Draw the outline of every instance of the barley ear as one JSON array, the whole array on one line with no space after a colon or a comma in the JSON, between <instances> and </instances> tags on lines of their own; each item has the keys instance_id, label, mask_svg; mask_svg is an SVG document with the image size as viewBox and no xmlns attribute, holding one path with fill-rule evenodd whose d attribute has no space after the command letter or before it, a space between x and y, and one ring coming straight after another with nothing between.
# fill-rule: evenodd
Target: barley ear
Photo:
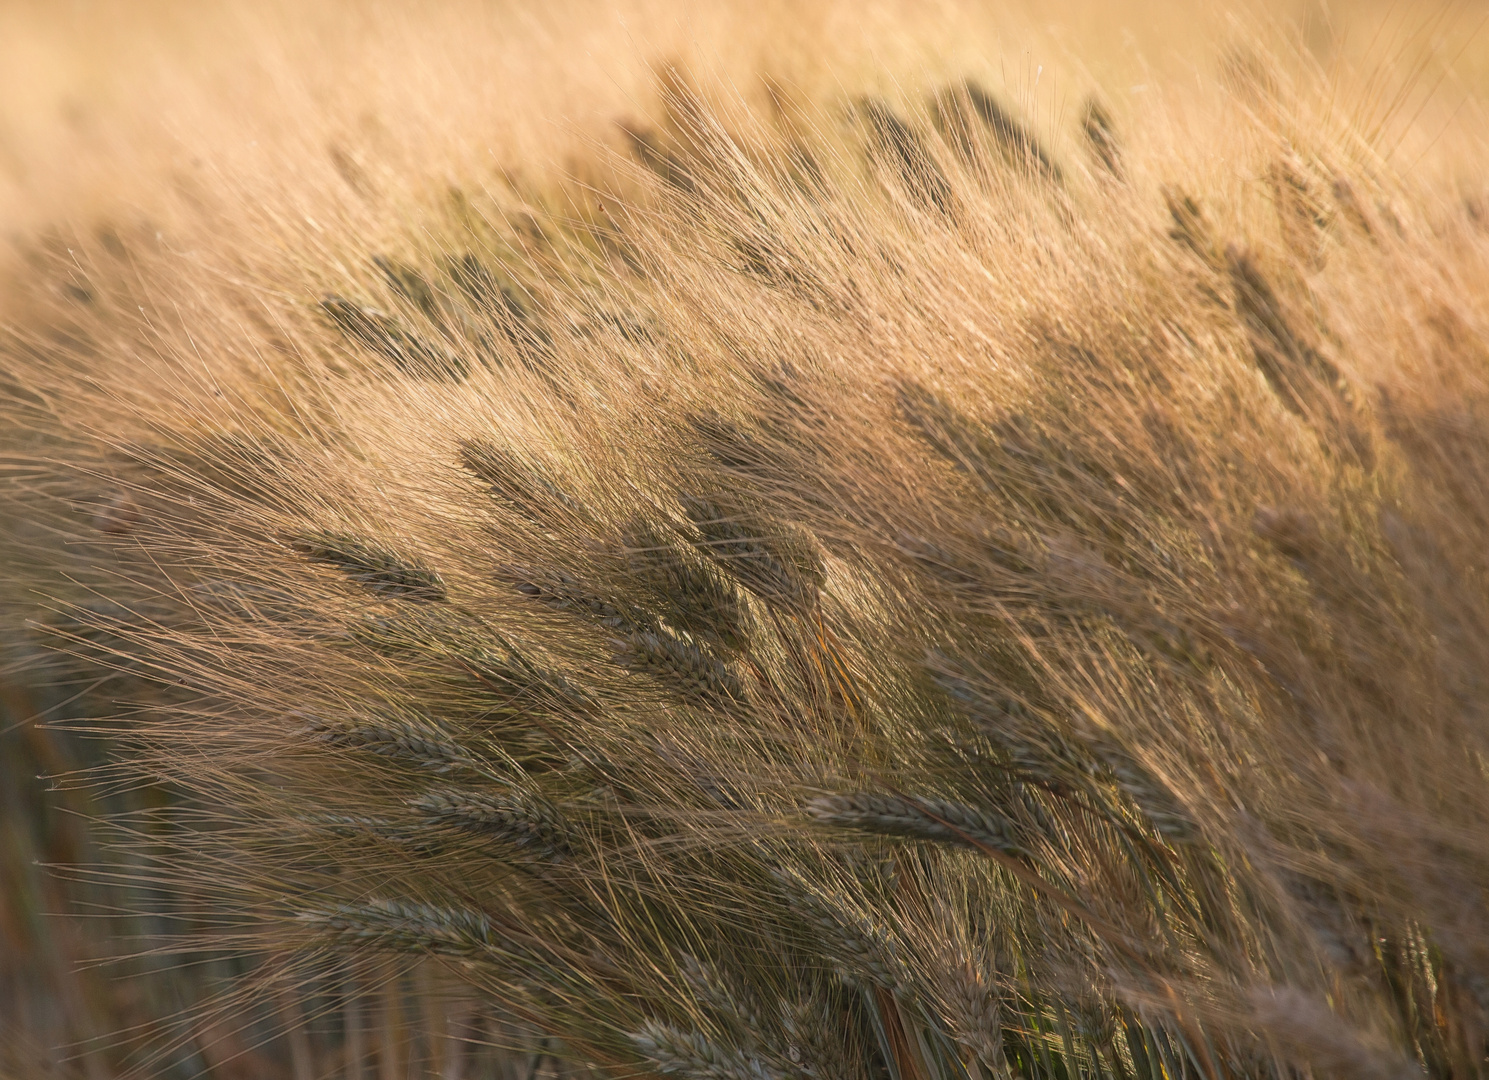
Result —
<instances>
[{"instance_id":1,"label":"barley ear","mask_svg":"<svg viewBox=\"0 0 1489 1080\"><path fill-rule=\"evenodd\" d=\"M290 535L286 539L293 551L314 562L334 567L373 593L404 600L441 601L448 597L445 583L436 571L373 543L348 534L323 531L310 531Z\"/></svg>"},{"instance_id":2,"label":"barley ear","mask_svg":"<svg viewBox=\"0 0 1489 1080\"><path fill-rule=\"evenodd\" d=\"M487 916L477 911L395 899L333 905L307 909L296 914L298 922L319 936L341 945L469 958L491 953L495 945L493 930Z\"/></svg>"}]
</instances>

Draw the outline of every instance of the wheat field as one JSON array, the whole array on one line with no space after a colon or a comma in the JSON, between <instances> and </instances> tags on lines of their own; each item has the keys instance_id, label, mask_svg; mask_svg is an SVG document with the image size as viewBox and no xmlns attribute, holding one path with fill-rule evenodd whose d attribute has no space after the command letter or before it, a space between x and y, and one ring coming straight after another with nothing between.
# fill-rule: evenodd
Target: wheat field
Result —
<instances>
[{"instance_id":1,"label":"wheat field","mask_svg":"<svg viewBox=\"0 0 1489 1080\"><path fill-rule=\"evenodd\" d=\"M685 1080L1480 1077L1489 1065L1489 576L1489 216L1486 16L1472 3L594 3L31 4L0 9L0 541L9 570L0 593L0 1077L677 1077Z\"/></svg>"}]
</instances>

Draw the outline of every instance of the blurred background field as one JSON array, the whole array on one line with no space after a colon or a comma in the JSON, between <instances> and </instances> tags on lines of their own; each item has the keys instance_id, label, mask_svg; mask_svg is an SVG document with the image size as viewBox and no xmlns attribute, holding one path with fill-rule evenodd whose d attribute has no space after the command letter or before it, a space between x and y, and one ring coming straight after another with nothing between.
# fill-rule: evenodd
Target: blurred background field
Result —
<instances>
[{"instance_id":1,"label":"blurred background field","mask_svg":"<svg viewBox=\"0 0 1489 1080\"><path fill-rule=\"evenodd\" d=\"M1059 152L1088 93L1098 89L1126 131L1160 123L1177 153L1192 152L1178 118L1192 89L1248 70L1253 58L1274 55L1326 72L1374 128L1363 135L1398 167L1445 176L1473 198L1489 88L1489 10L1476 3L1296 0L1254 4L1073 0L1011 4L944 2L579 3L188 3L7 1L0 19L0 366L81 334L75 311L106 292L128 333L139 329L129 301L158 286L166 257L221 272L310 259L281 247L291 233L334 262L338 228L355 228L363 245L401 237L420 208L465 185L539 203L597 171L605 150L628 150L626 132L657 112L657 64L675 63L756 103L785 97L830 107L863 90L898 99L972 73L1014 103ZM147 808L189 809L167 788L95 785L79 775L108 762L111 743L76 721L146 708L162 690L130 675L106 642L96 644L125 670L60 655L43 626L68 627L70 605L99 605L101 540L118 536L130 505L103 476L85 502L47 464L65 461L72 434L48 402L24 400L0 415L0 1065L0 1077L260 1077L549 1076L563 1073L541 1045L465 1000L432 993L432 971L390 969L379 978L330 968L313 981L276 984L272 962L192 961L157 951L191 902L144 880L138 841L121 856L95 821ZM241 985L253 985L252 1024L222 1022ZM138 379L146 387L154 369L142 347ZM1196 164L1222 175L1224 160Z\"/></svg>"}]
</instances>

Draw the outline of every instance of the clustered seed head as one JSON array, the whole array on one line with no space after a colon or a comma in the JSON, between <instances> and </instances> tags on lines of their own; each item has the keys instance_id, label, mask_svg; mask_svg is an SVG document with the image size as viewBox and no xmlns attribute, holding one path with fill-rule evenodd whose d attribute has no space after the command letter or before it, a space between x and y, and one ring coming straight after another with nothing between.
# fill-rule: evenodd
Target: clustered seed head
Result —
<instances>
[{"instance_id":1,"label":"clustered seed head","mask_svg":"<svg viewBox=\"0 0 1489 1080\"><path fill-rule=\"evenodd\" d=\"M608 1075L649 1071L708 1080L966 1080L978 1076L1322 1076L1327 1062L1267 1056L1320 1030L1350 1075L1370 1074L1343 1021L1392 1031L1419 1072L1470 1075L1482 1057L1489 939L1475 934L1473 825L1482 656L1482 485L1460 466L1489 456L1474 428L1484 388L1434 378L1484 366L1479 269L1451 262L1488 228L1481 203L1431 207L1390 237L1376 180L1331 211L1319 163L1287 153L1269 172L1285 243L1235 231L1258 226L1247 206L1155 187L1152 161L1125 166L1110 115L1094 100L1079 119L1100 183L1072 185L1030 125L972 81L928 99L945 143L877 97L854 101L875 188L826 146L739 141L672 77L657 128L625 130L637 157L662 178L644 204L552 217L514 181L424 236L462 235L482 252L429 252L447 285L387 256L376 257L395 314L327 296L318 331L371 365L417 377L465 372L438 342L466 340L489 366L517 354L528 375L403 394L284 358L288 403L323 433L257 414L258 391L227 396L233 424L272 434L141 457L172 482L99 518L95 540L138 550L184 588L191 617L122 604L68 633L187 690L139 716L163 774L188 780L229 827L189 834L225 907L282 914L331 943L455 956L475 989ZM1446 305L1441 319L1362 309L1356 285L1417 260L1430 281L1397 306ZM358 519L359 492L408 513L409 553L370 537L280 524ZM1333 358L1402 391L1379 429ZM474 415L530 420L531 444L448 432ZM569 469L538 440L581 431L594 451ZM336 702L289 746L281 719L303 701ZM519 244L501 225L514 197L528 203ZM1374 432L1393 440L1389 470L1365 454ZM1299 983L1247 1008L1247 984ZM355 586L374 617L340 617ZM421 469L433 437L451 476ZM15 350L0 340L3 409ZM460 551L439 522L487 543ZM410 555L443 550L440 574Z\"/></svg>"},{"instance_id":2,"label":"clustered seed head","mask_svg":"<svg viewBox=\"0 0 1489 1080\"><path fill-rule=\"evenodd\" d=\"M953 209L952 188L942 168L930 151L920 133L892 110L886 102L870 97L859 100L859 112L867 119L875 153L893 167L908 193L924 209L948 213Z\"/></svg>"},{"instance_id":3,"label":"clustered seed head","mask_svg":"<svg viewBox=\"0 0 1489 1080\"><path fill-rule=\"evenodd\" d=\"M633 605L603 597L592 592L579 579L561 571L543 571L517 566L500 566L495 572L496 579L513 584L518 592L557 611L586 615L602 625L626 633L652 628L655 621L647 613Z\"/></svg>"},{"instance_id":4,"label":"clustered seed head","mask_svg":"<svg viewBox=\"0 0 1489 1080\"><path fill-rule=\"evenodd\" d=\"M990 984L979 967L969 960L952 966L944 972L938 989L946 1010L949 1024L958 1040L972 1050L983 1064L996 1072L1004 1067L1003 1026L999 1005L997 988Z\"/></svg>"},{"instance_id":5,"label":"clustered seed head","mask_svg":"<svg viewBox=\"0 0 1489 1080\"><path fill-rule=\"evenodd\" d=\"M985 439L976 429L974 424L935 393L913 381L905 380L897 389L896 397L901 416L932 448L961 469L974 472L982 456Z\"/></svg>"},{"instance_id":6,"label":"clustered seed head","mask_svg":"<svg viewBox=\"0 0 1489 1080\"><path fill-rule=\"evenodd\" d=\"M1063 732L1042 722L1012 698L986 692L958 676L937 672L933 677L938 684L969 713L980 729L1003 748L1015 773L1058 791L1083 778L1102 784L1113 784L1127 794L1162 837L1174 843L1192 843L1198 836L1196 824L1167 784L1145 767L1117 739L1097 730Z\"/></svg>"},{"instance_id":7,"label":"clustered seed head","mask_svg":"<svg viewBox=\"0 0 1489 1080\"><path fill-rule=\"evenodd\" d=\"M1164 838L1175 843L1192 843L1198 838L1198 829L1194 821L1167 784L1140 762L1118 741L1104 733L1097 732L1090 735L1086 741L1093 754L1100 760L1122 791L1126 793Z\"/></svg>"},{"instance_id":8,"label":"clustered seed head","mask_svg":"<svg viewBox=\"0 0 1489 1080\"><path fill-rule=\"evenodd\" d=\"M408 330L394 317L376 308L357 304L341 296L327 295L321 302L321 309L346 337L390 361L400 370L412 376L459 381L469 373L469 365L464 359Z\"/></svg>"},{"instance_id":9,"label":"clustered seed head","mask_svg":"<svg viewBox=\"0 0 1489 1080\"><path fill-rule=\"evenodd\" d=\"M770 1067L761 1061L738 1050L723 1047L701 1033L681 1030L675 1026L648 1020L639 1031L629 1036L638 1053L653 1063L661 1073L691 1080L788 1080L788 1075Z\"/></svg>"},{"instance_id":10,"label":"clustered seed head","mask_svg":"<svg viewBox=\"0 0 1489 1080\"><path fill-rule=\"evenodd\" d=\"M691 557L659 529L641 526L627 533L623 541L630 570L634 578L665 602L665 616L675 627L701 639L714 641L728 649L740 649L745 643L745 611L735 588L695 556Z\"/></svg>"},{"instance_id":11,"label":"clustered seed head","mask_svg":"<svg viewBox=\"0 0 1489 1080\"><path fill-rule=\"evenodd\" d=\"M853 1049L853 1044L842 1029L841 1018L831 1001L815 995L801 1000L782 1003L780 1012L783 1032L787 1040L783 1055L796 1071L813 1080L834 1080L839 1077L861 1076L865 1065Z\"/></svg>"},{"instance_id":12,"label":"clustered seed head","mask_svg":"<svg viewBox=\"0 0 1489 1080\"><path fill-rule=\"evenodd\" d=\"M571 831L557 808L546 800L532 793L512 790L499 795L450 789L427 793L410 804L432 822L451 826L466 832L494 837L545 858L558 858L570 853Z\"/></svg>"},{"instance_id":13,"label":"clustered seed head","mask_svg":"<svg viewBox=\"0 0 1489 1080\"><path fill-rule=\"evenodd\" d=\"M464 645L455 654L459 665L483 689L497 698L499 709L513 715L529 712L559 713L591 710L594 706L593 699L585 690L556 671L538 667L513 644L493 632L488 632L485 637L488 644Z\"/></svg>"},{"instance_id":14,"label":"clustered seed head","mask_svg":"<svg viewBox=\"0 0 1489 1080\"><path fill-rule=\"evenodd\" d=\"M293 550L312 561L333 566L374 593L400 599L437 601L447 599L446 585L437 572L369 542L349 535L329 532L306 532L288 538Z\"/></svg>"},{"instance_id":15,"label":"clustered seed head","mask_svg":"<svg viewBox=\"0 0 1489 1080\"><path fill-rule=\"evenodd\" d=\"M683 976L700 1000L721 1014L734 1020L748 1032L759 1033L764 1027L758 1001L750 991L725 975L716 965L702 961L690 954L680 956L680 965Z\"/></svg>"},{"instance_id":16,"label":"clustered seed head","mask_svg":"<svg viewBox=\"0 0 1489 1080\"><path fill-rule=\"evenodd\" d=\"M490 486L491 493L524 517L539 525L553 521L556 511L567 511L570 516L583 516L582 506L543 473L538 467L521 459L518 455L487 440L474 438L460 440L459 457L465 468Z\"/></svg>"},{"instance_id":17,"label":"clustered seed head","mask_svg":"<svg viewBox=\"0 0 1489 1080\"><path fill-rule=\"evenodd\" d=\"M1009 855L1025 854L1025 849L1015 840L1013 823L1003 815L989 809L980 809L941 799L907 797L866 792L817 798L808 803L807 812L816 820L824 824L861 829L882 834L907 836L972 846L986 845Z\"/></svg>"},{"instance_id":18,"label":"clustered seed head","mask_svg":"<svg viewBox=\"0 0 1489 1080\"><path fill-rule=\"evenodd\" d=\"M1207 265L1218 270L1222 259L1209 221L1201 204L1190 195L1176 188L1165 188L1164 197L1173 225L1169 233L1170 238L1186 247Z\"/></svg>"},{"instance_id":19,"label":"clustered seed head","mask_svg":"<svg viewBox=\"0 0 1489 1080\"><path fill-rule=\"evenodd\" d=\"M853 986L872 985L886 990L911 989L911 979L894 931L861 910L848 910L798 873L788 869L776 869L771 874L783 888L791 907L812 927L817 947L839 978Z\"/></svg>"},{"instance_id":20,"label":"clustered seed head","mask_svg":"<svg viewBox=\"0 0 1489 1080\"><path fill-rule=\"evenodd\" d=\"M1062 791L1073 783L1086 783L1104 778L1103 768L1090 751L1052 726L1000 725L984 721L979 726L1006 750L1009 762L1015 774Z\"/></svg>"},{"instance_id":21,"label":"clustered seed head","mask_svg":"<svg viewBox=\"0 0 1489 1080\"><path fill-rule=\"evenodd\" d=\"M490 920L481 912L402 900L377 900L302 911L297 917L301 922L334 941L344 944L469 958L490 951L495 944Z\"/></svg>"},{"instance_id":22,"label":"clustered seed head","mask_svg":"<svg viewBox=\"0 0 1489 1080\"><path fill-rule=\"evenodd\" d=\"M422 314L437 321L441 316L438 300L434 290L427 278L416 268L384 254L373 255L373 264L381 271L394 293L420 310Z\"/></svg>"},{"instance_id":23,"label":"clustered seed head","mask_svg":"<svg viewBox=\"0 0 1489 1080\"><path fill-rule=\"evenodd\" d=\"M1112 176L1120 180L1124 174L1121 144L1117 136L1111 115L1099 100L1092 98L1086 102L1082 119L1082 132L1086 139L1089 151L1098 163Z\"/></svg>"},{"instance_id":24,"label":"clustered seed head","mask_svg":"<svg viewBox=\"0 0 1489 1080\"><path fill-rule=\"evenodd\" d=\"M1007 166L1055 183L1061 182L1062 173L1034 134L976 80L967 79L957 86L945 89L932 100L932 113L938 127L961 157L967 160L976 158L977 141L972 134L978 126L985 131Z\"/></svg>"},{"instance_id":25,"label":"clustered seed head","mask_svg":"<svg viewBox=\"0 0 1489 1080\"><path fill-rule=\"evenodd\" d=\"M768 523L755 514L730 514L718 501L694 496L683 496L684 509L701 536L703 549L744 586L763 600L802 610L813 608L824 576L820 562L803 537L792 535L784 525Z\"/></svg>"},{"instance_id":26,"label":"clustered seed head","mask_svg":"<svg viewBox=\"0 0 1489 1080\"><path fill-rule=\"evenodd\" d=\"M723 663L693 644L664 633L636 633L623 640L616 655L617 661L632 671L643 672L678 691L686 699L709 707L722 707L744 703L746 699L743 687Z\"/></svg>"},{"instance_id":27,"label":"clustered seed head","mask_svg":"<svg viewBox=\"0 0 1489 1080\"><path fill-rule=\"evenodd\" d=\"M306 729L325 743L335 746L362 750L441 773L446 773L461 767L475 767L475 761L452 737L441 722L430 716L391 713L340 723L313 718Z\"/></svg>"},{"instance_id":28,"label":"clustered seed head","mask_svg":"<svg viewBox=\"0 0 1489 1080\"><path fill-rule=\"evenodd\" d=\"M756 435L729 419L711 410L689 416L688 422L709 455L723 468L746 477L769 473L774 456Z\"/></svg>"},{"instance_id":29,"label":"clustered seed head","mask_svg":"<svg viewBox=\"0 0 1489 1080\"><path fill-rule=\"evenodd\" d=\"M960 676L936 670L932 677L936 684L963 709L979 730L1006 754L1013 771L1019 776L1061 790L1073 782L1100 776L1104 768L1088 749L1079 745L1054 725L1045 721L1013 695L977 686Z\"/></svg>"}]
</instances>

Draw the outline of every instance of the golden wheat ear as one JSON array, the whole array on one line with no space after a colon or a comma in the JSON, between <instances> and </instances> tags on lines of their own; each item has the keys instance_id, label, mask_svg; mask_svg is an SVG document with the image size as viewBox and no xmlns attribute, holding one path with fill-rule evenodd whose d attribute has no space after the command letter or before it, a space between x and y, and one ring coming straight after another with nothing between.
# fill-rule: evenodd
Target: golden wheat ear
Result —
<instances>
[{"instance_id":1,"label":"golden wheat ear","mask_svg":"<svg viewBox=\"0 0 1489 1080\"><path fill-rule=\"evenodd\" d=\"M639 520L621 539L630 576L645 589L662 617L673 626L699 639L733 652L745 648L749 634L749 612L731 582L688 549L687 540L669 526L654 526Z\"/></svg>"},{"instance_id":2,"label":"golden wheat ear","mask_svg":"<svg viewBox=\"0 0 1489 1080\"><path fill-rule=\"evenodd\" d=\"M536 524L581 520L587 516L583 508L538 466L525 460L516 453L485 439L469 438L460 441L458 448L460 462L471 473L489 486L490 493L511 509Z\"/></svg>"},{"instance_id":3,"label":"golden wheat ear","mask_svg":"<svg viewBox=\"0 0 1489 1080\"><path fill-rule=\"evenodd\" d=\"M931 99L931 115L938 129L966 164L977 164L985 160L988 151L994 152L1007 168L1056 184L1063 182L1063 172L1034 134L977 81L970 79L942 90Z\"/></svg>"},{"instance_id":4,"label":"golden wheat ear","mask_svg":"<svg viewBox=\"0 0 1489 1080\"><path fill-rule=\"evenodd\" d=\"M856 111L868 124L872 155L887 165L914 202L923 210L933 210L949 215L954 209L953 191L943 169L935 159L921 134L880 98L865 97L857 103Z\"/></svg>"},{"instance_id":5,"label":"golden wheat ear","mask_svg":"<svg viewBox=\"0 0 1489 1080\"><path fill-rule=\"evenodd\" d=\"M461 381L469 374L469 362L440 345L424 339L402 325L392 316L376 308L359 304L338 295L328 295L319 302L321 310L349 341L390 362L397 371L412 376L440 380Z\"/></svg>"},{"instance_id":6,"label":"golden wheat ear","mask_svg":"<svg viewBox=\"0 0 1489 1080\"><path fill-rule=\"evenodd\" d=\"M408 600L441 601L447 598L445 583L436 571L373 543L352 535L326 531L307 531L286 536L286 540L292 550L313 562L333 567L371 592L390 597Z\"/></svg>"},{"instance_id":7,"label":"golden wheat ear","mask_svg":"<svg viewBox=\"0 0 1489 1080\"><path fill-rule=\"evenodd\" d=\"M1117 180L1124 179L1123 148L1117 134L1112 116L1099 99L1093 96L1087 99L1082 115L1081 128L1089 154L1100 167Z\"/></svg>"},{"instance_id":8,"label":"golden wheat ear","mask_svg":"<svg viewBox=\"0 0 1489 1080\"><path fill-rule=\"evenodd\" d=\"M383 275L388 285L398 297L415 307L424 315L436 323L442 321L442 314L434 288L424 274L416 268L385 255L375 255L372 262Z\"/></svg>"}]
</instances>

